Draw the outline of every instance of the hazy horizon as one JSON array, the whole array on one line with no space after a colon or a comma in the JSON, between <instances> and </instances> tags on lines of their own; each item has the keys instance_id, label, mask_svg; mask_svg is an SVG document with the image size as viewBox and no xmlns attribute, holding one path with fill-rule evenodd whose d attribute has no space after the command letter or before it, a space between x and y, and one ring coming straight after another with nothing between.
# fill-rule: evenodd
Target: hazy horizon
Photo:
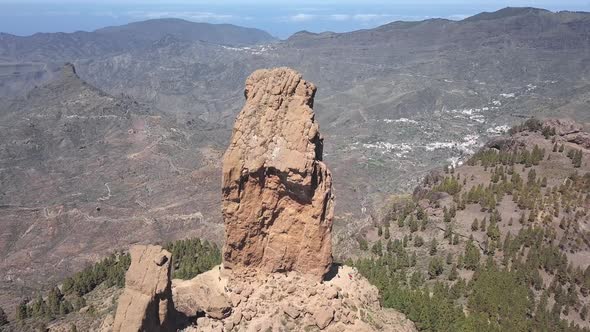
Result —
<instances>
[{"instance_id":1,"label":"hazy horizon","mask_svg":"<svg viewBox=\"0 0 590 332\"><path fill-rule=\"evenodd\" d=\"M279 38L285 38L298 31L305 30L313 32L333 31L343 32L374 27L394 21L414 21L432 18L444 18L458 20L486 11L494 11L507 7L534 7L557 11L567 10L574 11L590 11L590 1L576 1L572 0L558 1L552 0L530 1L496 1L492 4L484 1L449 0L439 1L428 0L406 1L391 1L369 0L360 5L347 1L326 1L319 3L304 0L296 4L280 5L266 0L248 1L223 0L210 4L205 1L176 1L169 3L152 0L137 1L133 0L96 2L92 1L64 1L56 2L39 0L18 2L0 0L0 32L24 36L40 32L60 32L91 31L104 27L160 18L178 18L196 22L217 23L225 23L264 30Z\"/></svg>"}]
</instances>

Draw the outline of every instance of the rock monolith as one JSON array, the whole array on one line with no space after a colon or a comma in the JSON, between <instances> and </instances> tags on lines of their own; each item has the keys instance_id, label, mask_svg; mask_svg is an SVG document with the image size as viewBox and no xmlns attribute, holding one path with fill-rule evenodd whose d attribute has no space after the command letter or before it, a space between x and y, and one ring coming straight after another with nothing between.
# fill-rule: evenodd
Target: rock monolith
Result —
<instances>
[{"instance_id":1,"label":"rock monolith","mask_svg":"<svg viewBox=\"0 0 590 332\"><path fill-rule=\"evenodd\" d=\"M331 236L333 213L332 175L322 160L323 140L319 132L312 107L316 87L303 79L300 74L290 68L277 68L269 70L257 70L246 80L245 97L247 102L237 117L229 146L224 156L222 185L223 201L223 214L225 226L224 267L234 270L247 269L264 273L295 271L319 278L324 276L332 263Z\"/></svg>"},{"instance_id":2,"label":"rock monolith","mask_svg":"<svg viewBox=\"0 0 590 332\"><path fill-rule=\"evenodd\" d=\"M131 264L126 274L124 293L120 296L113 326L113 332L160 331L173 331L171 317L173 309L170 273L171 273L171 253L158 246L136 245L130 248Z\"/></svg>"}]
</instances>

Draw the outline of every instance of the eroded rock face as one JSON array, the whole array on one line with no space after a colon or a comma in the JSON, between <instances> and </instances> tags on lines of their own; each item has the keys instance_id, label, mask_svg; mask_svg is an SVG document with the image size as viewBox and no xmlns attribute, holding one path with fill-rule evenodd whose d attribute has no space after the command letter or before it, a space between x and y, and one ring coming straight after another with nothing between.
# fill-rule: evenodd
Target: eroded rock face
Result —
<instances>
[{"instance_id":1,"label":"eroded rock face","mask_svg":"<svg viewBox=\"0 0 590 332\"><path fill-rule=\"evenodd\" d=\"M332 175L322 160L322 149L323 143L312 109L316 86L303 80L300 74L288 68L278 68L270 70L258 70L247 79L245 91L246 103L236 120L230 144L224 156L222 188L225 229L224 266L233 270L250 269L266 273L286 271L296 271L321 278L328 270L332 262L331 247L331 233L333 214Z\"/></svg>"},{"instance_id":2,"label":"eroded rock face","mask_svg":"<svg viewBox=\"0 0 590 332\"><path fill-rule=\"evenodd\" d=\"M130 248L131 264L126 274L125 289L119 300L112 332L122 331L126 332L145 331L172 331L170 315L173 311L170 272L171 253L158 246L137 245Z\"/></svg>"}]
</instances>

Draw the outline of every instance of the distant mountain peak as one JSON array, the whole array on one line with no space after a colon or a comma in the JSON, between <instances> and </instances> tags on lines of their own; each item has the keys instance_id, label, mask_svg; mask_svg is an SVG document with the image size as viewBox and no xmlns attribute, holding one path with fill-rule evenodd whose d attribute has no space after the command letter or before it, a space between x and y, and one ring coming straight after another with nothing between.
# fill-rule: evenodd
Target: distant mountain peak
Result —
<instances>
[{"instance_id":1,"label":"distant mountain peak","mask_svg":"<svg viewBox=\"0 0 590 332\"><path fill-rule=\"evenodd\" d=\"M494 12L483 12L467 18L462 21L469 22L487 20L501 19L511 17L532 14L536 15L546 13L551 13L551 11L543 9L531 7L506 7L501 9Z\"/></svg>"}]
</instances>

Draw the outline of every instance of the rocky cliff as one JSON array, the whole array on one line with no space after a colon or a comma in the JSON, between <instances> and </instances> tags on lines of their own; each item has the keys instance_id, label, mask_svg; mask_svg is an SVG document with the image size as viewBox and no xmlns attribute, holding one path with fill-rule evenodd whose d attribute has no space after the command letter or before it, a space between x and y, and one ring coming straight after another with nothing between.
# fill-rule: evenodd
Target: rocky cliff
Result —
<instances>
[{"instance_id":1,"label":"rocky cliff","mask_svg":"<svg viewBox=\"0 0 590 332\"><path fill-rule=\"evenodd\" d=\"M331 244L331 233L333 213L332 175L322 160L322 141L312 108L316 86L303 80L300 74L288 68L278 68L270 70L258 70L247 79L245 91L246 103L236 120L230 144L224 156L222 185L225 228L224 267L232 269L251 268L268 273L275 272L296 271L321 277L327 272L332 261Z\"/></svg>"}]
</instances>

